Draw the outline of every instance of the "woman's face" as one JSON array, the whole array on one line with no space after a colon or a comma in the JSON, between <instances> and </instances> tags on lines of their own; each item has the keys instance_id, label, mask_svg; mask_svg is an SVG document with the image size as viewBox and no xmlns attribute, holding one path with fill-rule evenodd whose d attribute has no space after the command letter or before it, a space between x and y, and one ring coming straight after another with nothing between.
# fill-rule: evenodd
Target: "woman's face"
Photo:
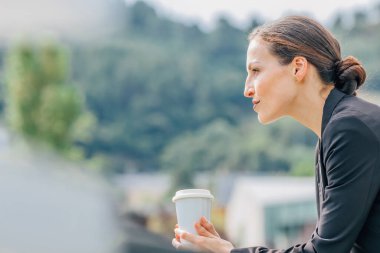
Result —
<instances>
[{"instance_id":1,"label":"woman's face","mask_svg":"<svg viewBox=\"0 0 380 253\"><path fill-rule=\"evenodd\" d=\"M252 98L253 108L258 114L258 119L262 124L266 124L272 122L285 115L289 115L296 95L295 77L292 73L293 69L292 64L284 65L280 65L278 58L271 54L267 47L267 43L258 38L256 38L250 42L247 52L247 59L246 66L248 74L246 80L244 94L247 97Z\"/></svg>"}]
</instances>

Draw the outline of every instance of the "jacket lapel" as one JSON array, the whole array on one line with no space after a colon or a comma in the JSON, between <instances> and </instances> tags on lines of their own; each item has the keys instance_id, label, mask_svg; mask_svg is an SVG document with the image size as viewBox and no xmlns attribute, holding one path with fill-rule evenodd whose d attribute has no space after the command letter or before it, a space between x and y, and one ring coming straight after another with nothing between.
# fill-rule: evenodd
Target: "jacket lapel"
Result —
<instances>
[{"instance_id":1,"label":"jacket lapel","mask_svg":"<svg viewBox=\"0 0 380 253\"><path fill-rule=\"evenodd\" d=\"M330 120L334 110L337 105L346 94L334 88L327 97L323 110L321 133L322 138L318 140L316 148L315 165L315 171L317 196L317 203L318 219L321 212L322 204L324 197L324 190L327 185L327 179L326 170L324 165L323 152L323 133L327 125Z\"/></svg>"}]
</instances>

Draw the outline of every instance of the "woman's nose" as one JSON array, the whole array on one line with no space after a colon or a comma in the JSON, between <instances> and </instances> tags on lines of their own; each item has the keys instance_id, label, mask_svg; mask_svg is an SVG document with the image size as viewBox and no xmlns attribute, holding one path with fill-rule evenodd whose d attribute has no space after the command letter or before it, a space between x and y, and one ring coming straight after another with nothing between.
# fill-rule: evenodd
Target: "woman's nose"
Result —
<instances>
[{"instance_id":1,"label":"woman's nose","mask_svg":"<svg viewBox=\"0 0 380 253\"><path fill-rule=\"evenodd\" d=\"M255 93L254 88L246 84L245 87L244 92L244 96L248 98L254 97L253 96Z\"/></svg>"}]
</instances>

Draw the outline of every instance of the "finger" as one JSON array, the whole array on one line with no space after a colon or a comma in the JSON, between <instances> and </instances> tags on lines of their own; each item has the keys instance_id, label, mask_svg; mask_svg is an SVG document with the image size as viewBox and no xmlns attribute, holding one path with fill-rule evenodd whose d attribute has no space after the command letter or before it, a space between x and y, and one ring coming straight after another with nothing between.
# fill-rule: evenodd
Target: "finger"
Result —
<instances>
[{"instance_id":1,"label":"finger","mask_svg":"<svg viewBox=\"0 0 380 253\"><path fill-rule=\"evenodd\" d=\"M172 242L173 247L177 249L182 249L182 246L180 242L175 239L173 239Z\"/></svg>"},{"instance_id":2,"label":"finger","mask_svg":"<svg viewBox=\"0 0 380 253\"><path fill-rule=\"evenodd\" d=\"M210 223L203 215L200 220L201 225L208 231L214 235L218 237L220 237L212 223Z\"/></svg>"},{"instance_id":3,"label":"finger","mask_svg":"<svg viewBox=\"0 0 380 253\"><path fill-rule=\"evenodd\" d=\"M203 227L200 223L196 223L195 226L195 228L198 234L199 235L207 237L211 237L213 238L216 236L210 232Z\"/></svg>"},{"instance_id":4,"label":"finger","mask_svg":"<svg viewBox=\"0 0 380 253\"><path fill-rule=\"evenodd\" d=\"M208 231L214 235L218 237L220 237L218 233L212 223L207 220L203 215L201 218L201 225Z\"/></svg>"},{"instance_id":5,"label":"finger","mask_svg":"<svg viewBox=\"0 0 380 253\"><path fill-rule=\"evenodd\" d=\"M196 245L199 245L201 241L199 238L201 237L187 232L183 232L180 234L180 238L182 241L182 239L187 241Z\"/></svg>"},{"instance_id":6,"label":"finger","mask_svg":"<svg viewBox=\"0 0 380 253\"><path fill-rule=\"evenodd\" d=\"M179 225L177 224L176 223L175 228L179 228Z\"/></svg>"},{"instance_id":7,"label":"finger","mask_svg":"<svg viewBox=\"0 0 380 253\"><path fill-rule=\"evenodd\" d=\"M175 230L174 228L174 232L177 236L177 234L180 235L185 232L185 231L178 228L176 228Z\"/></svg>"}]
</instances>

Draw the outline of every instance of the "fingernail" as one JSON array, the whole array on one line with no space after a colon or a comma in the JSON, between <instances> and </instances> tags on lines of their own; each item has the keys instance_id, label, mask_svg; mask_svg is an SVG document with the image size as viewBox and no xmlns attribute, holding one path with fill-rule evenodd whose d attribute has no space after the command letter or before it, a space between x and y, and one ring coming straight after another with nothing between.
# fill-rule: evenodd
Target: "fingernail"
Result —
<instances>
[{"instance_id":1,"label":"fingernail","mask_svg":"<svg viewBox=\"0 0 380 253\"><path fill-rule=\"evenodd\" d=\"M175 233L180 235L184 233L185 231L178 228L176 228L175 231Z\"/></svg>"}]
</instances>

